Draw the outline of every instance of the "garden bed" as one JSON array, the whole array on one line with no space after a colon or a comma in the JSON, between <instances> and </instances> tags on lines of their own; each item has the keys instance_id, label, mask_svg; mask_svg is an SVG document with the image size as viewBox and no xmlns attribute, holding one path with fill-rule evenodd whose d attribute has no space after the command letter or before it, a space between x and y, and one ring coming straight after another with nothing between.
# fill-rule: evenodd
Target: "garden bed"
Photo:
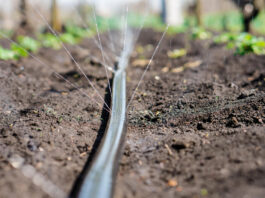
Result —
<instances>
[{"instance_id":1,"label":"garden bed","mask_svg":"<svg viewBox=\"0 0 265 198\"><path fill-rule=\"evenodd\" d=\"M199 197L203 196L214 197L242 197L246 194L250 197L263 197L265 185L265 133L265 98L265 56L249 55L239 56L222 45L215 44L208 40L200 41L191 40L183 34L173 36L166 36L128 111L128 130L114 197ZM49 197L39 186L34 184L32 179L25 177L19 168L13 163L14 159L24 159L24 164L32 165L37 171L65 193L69 193L75 181L101 134L100 126L104 120L101 114L103 103L97 104L80 92L52 74L53 68L71 82L77 83L79 88L97 101L100 101L84 77L77 73L73 63L63 50L41 49L37 56L51 67L45 67L30 58L22 59L16 62L0 61L1 79L0 86L1 92L0 137L1 153L0 174L2 178L0 185L1 197ZM162 34L149 30L143 30L138 42L128 70L128 101L142 74ZM104 67L90 60L89 55L101 57L100 52L96 50L91 40L85 40L81 46L68 46L76 59L84 68L85 72L103 97L108 86ZM175 59L170 59L167 52L181 48L188 48L188 55Z\"/></svg>"}]
</instances>

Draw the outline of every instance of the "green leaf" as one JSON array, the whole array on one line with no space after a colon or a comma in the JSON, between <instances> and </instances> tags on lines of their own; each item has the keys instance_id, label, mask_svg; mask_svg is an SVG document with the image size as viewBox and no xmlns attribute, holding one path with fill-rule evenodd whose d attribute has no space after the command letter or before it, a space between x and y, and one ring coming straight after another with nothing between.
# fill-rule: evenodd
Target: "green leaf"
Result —
<instances>
[{"instance_id":1,"label":"green leaf","mask_svg":"<svg viewBox=\"0 0 265 198\"><path fill-rule=\"evenodd\" d=\"M211 33L203 29L204 28L196 27L198 28L193 28L192 33L192 38L194 39L198 39L203 40L211 38L212 34L211 36Z\"/></svg>"},{"instance_id":2,"label":"green leaf","mask_svg":"<svg viewBox=\"0 0 265 198\"><path fill-rule=\"evenodd\" d=\"M74 37L78 39L86 37L90 37L94 35L94 34L91 30L82 28L77 26L71 25L67 25L66 28L66 33L70 34Z\"/></svg>"},{"instance_id":3,"label":"green leaf","mask_svg":"<svg viewBox=\"0 0 265 198\"><path fill-rule=\"evenodd\" d=\"M248 53L253 53L259 55L263 55L265 51L265 42L263 38L258 38L248 33L240 33L234 42L234 44L236 48L236 54L243 55L244 55Z\"/></svg>"},{"instance_id":4,"label":"green leaf","mask_svg":"<svg viewBox=\"0 0 265 198\"><path fill-rule=\"evenodd\" d=\"M236 39L236 35L233 33L224 33L220 35L215 37L214 40L215 43L225 43L233 41L237 40Z\"/></svg>"},{"instance_id":5,"label":"green leaf","mask_svg":"<svg viewBox=\"0 0 265 198\"><path fill-rule=\"evenodd\" d=\"M22 47L31 52L37 52L41 45L40 44L40 43L32 38L25 36L27 37L22 36L18 36L17 39L18 42L21 46Z\"/></svg>"},{"instance_id":6,"label":"green leaf","mask_svg":"<svg viewBox=\"0 0 265 198\"><path fill-rule=\"evenodd\" d=\"M72 44L72 45L78 43L79 39L75 38L72 34L68 33L65 33L61 35L60 36L61 41L65 43Z\"/></svg>"},{"instance_id":7,"label":"green leaf","mask_svg":"<svg viewBox=\"0 0 265 198\"><path fill-rule=\"evenodd\" d=\"M15 52L11 50L10 50L0 47L0 59L3 60L15 60L19 58Z\"/></svg>"},{"instance_id":8,"label":"green leaf","mask_svg":"<svg viewBox=\"0 0 265 198\"><path fill-rule=\"evenodd\" d=\"M41 41L43 46L47 48L60 49L61 47L61 43L60 39L53 35L49 33L47 34L41 34L38 36Z\"/></svg>"},{"instance_id":9,"label":"green leaf","mask_svg":"<svg viewBox=\"0 0 265 198\"><path fill-rule=\"evenodd\" d=\"M11 47L12 51L16 53L18 55L16 56L23 57L27 57L28 56L28 52L23 48L13 43L12 42Z\"/></svg>"},{"instance_id":10,"label":"green leaf","mask_svg":"<svg viewBox=\"0 0 265 198\"><path fill-rule=\"evenodd\" d=\"M265 48L265 41L263 40L259 40L254 44L258 47Z\"/></svg>"},{"instance_id":11,"label":"green leaf","mask_svg":"<svg viewBox=\"0 0 265 198\"><path fill-rule=\"evenodd\" d=\"M233 42L229 42L227 45L228 50L229 49L231 49L235 48L235 43Z\"/></svg>"}]
</instances>

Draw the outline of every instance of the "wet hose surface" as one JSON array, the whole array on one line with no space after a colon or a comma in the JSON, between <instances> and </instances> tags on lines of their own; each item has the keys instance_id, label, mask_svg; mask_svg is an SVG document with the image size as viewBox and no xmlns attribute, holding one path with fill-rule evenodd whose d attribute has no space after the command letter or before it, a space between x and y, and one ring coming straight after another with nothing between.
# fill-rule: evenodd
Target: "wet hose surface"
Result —
<instances>
[{"instance_id":1,"label":"wet hose surface","mask_svg":"<svg viewBox=\"0 0 265 198\"><path fill-rule=\"evenodd\" d=\"M132 49L133 45L133 41L132 36L128 35L126 44L122 53L121 54L119 62L112 81L112 92L111 109L110 116L105 133L99 147L96 152L95 156L91 164L84 168L83 172L80 177L74 188L70 197L86 198L90 197L97 198L109 198L113 196L114 190L114 186L119 164L119 158L121 154L123 144L126 130L126 112L127 108L126 103L126 69Z\"/></svg>"},{"instance_id":2,"label":"wet hose surface","mask_svg":"<svg viewBox=\"0 0 265 198\"><path fill-rule=\"evenodd\" d=\"M77 197L83 198L88 197L111 197L113 193L113 185L115 181L115 178L119 161L119 157L123 140L125 130L126 114L126 84L125 71L116 73L113 81L112 104L112 108L111 117L108 124L108 129L103 138L99 151L96 155L93 163L89 170L89 171L84 180L81 188L79 193Z\"/></svg>"}]
</instances>

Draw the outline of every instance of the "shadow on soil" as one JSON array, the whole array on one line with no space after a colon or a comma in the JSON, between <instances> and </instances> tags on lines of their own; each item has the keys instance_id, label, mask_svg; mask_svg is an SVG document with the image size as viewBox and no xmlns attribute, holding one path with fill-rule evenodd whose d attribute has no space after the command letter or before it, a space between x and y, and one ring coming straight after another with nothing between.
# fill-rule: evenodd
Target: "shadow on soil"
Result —
<instances>
[{"instance_id":1,"label":"shadow on soil","mask_svg":"<svg viewBox=\"0 0 265 198\"><path fill-rule=\"evenodd\" d=\"M110 115L108 111L106 110L108 109L106 105L107 104L110 108L111 104L111 93L108 85L105 90L106 93L104 99L106 103L103 108L101 114L101 120L102 120L98 134L93 146L92 150L84 167L82 171L76 180L71 191L69 196L70 198L74 198L78 197L79 192L86 175L87 174L89 170L93 160L95 157L100 146L101 141L104 136L108 123L108 122ZM113 79L110 79L110 83L112 86Z\"/></svg>"}]
</instances>

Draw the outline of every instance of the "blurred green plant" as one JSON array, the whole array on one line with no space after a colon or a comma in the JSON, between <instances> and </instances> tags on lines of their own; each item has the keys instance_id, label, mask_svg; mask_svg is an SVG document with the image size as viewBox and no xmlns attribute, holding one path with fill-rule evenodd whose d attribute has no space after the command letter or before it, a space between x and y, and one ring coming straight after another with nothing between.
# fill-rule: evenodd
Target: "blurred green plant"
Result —
<instances>
[{"instance_id":1,"label":"blurred green plant","mask_svg":"<svg viewBox=\"0 0 265 198\"><path fill-rule=\"evenodd\" d=\"M245 55L243 54L252 53L259 55L265 55L265 43L264 38L258 38L254 36L247 33L241 33L237 38L235 44L236 50L236 54Z\"/></svg>"},{"instance_id":2,"label":"blurred green plant","mask_svg":"<svg viewBox=\"0 0 265 198\"><path fill-rule=\"evenodd\" d=\"M50 33L43 34L39 34L38 37L44 47L48 48L59 49L61 48L61 42L71 44L73 45L79 43L83 38L88 37L88 38L93 36L94 34L94 32L92 30L86 29L73 25L67 25L65 29L66 29L66 31L58 36L58 37Z\"/></svg>"},{"instance_id":3,"label":"blurred green plant","mask_svg":"<svg viewBox=\"0 0 265 198\"><path fill-rule=\"evenodd\" d=\"M172 51L169 51L168 53L168 57L172 59L174 59L182 57L187 55L187 50L183 48L181 49L176 49Z\"/></svg>"},{"instance_id":4,"label":"blurred green plant","mask_svg":"<svg viewBox=\"0 0 265 198\"><path fill-rule=\"evenodd\" d=\"M3 60L14 60L18 59L18 57L16 53L16 52L13 51L8 49L2 48L0 45L0 59Z\"/></svg>"},{"instance_id":5,"label":"blurred green plant","mask_svg":"<svg viewBox=\"0 0 265 198\"><path fill-rule=\"evenodd\" d=\"M11 45L11 49L7 49L1 48L0 57L0 59L5 60L17 60L22 57L28 57L28 53L31 52L36 53L41 46L39 42L32 38L23 36L18 36L17 39L18 44L12 43Z\"/></svg>"},{"instance_id":6,"label":"blurred green plant","mask_svg":"<svg viewBox=\"0 0 265 198\"><path fill-rule=\"evenodd\" d=\"M213 41L218 44L223 43L227 43L235 41L237 37L237 34L232 32L227 32L223 33L215 37L214 37Z\"/></svg>"},{"instance_id":7,"label":"blurred green plant","mask_svg":"<svg viewBox=\"0 0 265 198\"><path fill-rule=\"evenodd\" d=\"M265 55L265 42L264 38L260 37L259 38L248 33L242 33L238 34L232 33L224 33L214 38L214 42L218 44L221 43L225 43L227 44L227 48L231 49L235 49L235 53L240 55L244 55L248 53L253 53L259 55Z\"/></svg>"},{"instance_id":8,"label":"blurred green plant","mask_svg":"<svg viewBox=\"0 0 265 198\"><path fill-rule=\"evenodd\" d=\"M94 36L95 33L93 33L95 32L89 29L82 28L78 26L69 24L69 25L66 26L66 30L65 32L69 34L70 34L77 39L81 39L81 38Z\"/></svg>"},{"instance_id":9,"label":"blurred green plant","mask_svg":"<svg viewBox=\"0 0 265 198\"><path fill-rule=\"evenodd\" d=\"M17 39L17 41L20 46L28 51L33 52L37 52L40 47L41 47L41 43L38 41L34 39L27 36L18 36Z\"/></svg>"},{"instance_id":10,"label":"blurred green plant","mask_svg":"<svg viewBox=\"0 0 265 198\"><path fill-rule=\"evenodd\" d=\"M40 34L39 33L38 38L41 42L43 47L56 49L60 49L61 47L61 42L59 38L58 38L54 35L50 33L46 33L48 34Z\"/></svg>"},{"instance_id":11,"label":"blurred green plant","mask_svg":"<svg viewBox=\"0 0 265 198\"><path fill-rule=\"evenodd\" d=\"M179 26L170 26L168 29L167 34L172 35L179 33L186 33L191 31L191 39L208 39L212 38L212 34L205 29L218 30L222 31L225 30L229 31L213 38L213 41L218 44L221 43L225 43L229 49L235 49L236 53L243 55L249 53L254 53L260 55L265 53L265 43L263 38L258 38L252 35L244 33L239 34L235 32L241 31L243 26L242 21L242 14L239 12L229 12L225 13L221 13L205 15L203 19L203 28L195 26L197 25L195 17L191 16L186 17L183 24ZM59 38L50 33L42 34L38 35L38 40L25 36L20 36L16 38L19 45L11 44L11 49L0 48L0 59L4 60L17 59L28 56L28 52L37 52L40 47L59 49L62 47L62 43L75 44L79 43L84 37L91 37L95 35L98 29L100 33L110 30L124 28L124 20L121 20L120 17L116 16L109 18L97 17L97 26L94 22L89 25L89 30L72 24L67 24L65 27L65 32L59 35ZM128 26L138 28L142 27L155 29L157 31L165 31L166 26L158 15L142 15L134 13L129 13L128 18ZM252 26L256 33L265 33L265 11L262 11L257 18L253 21ZM169 56L171 58L177 58L186 55L185 51L180 49L171 52ZM11 36L13 32L7 32ZM4 35L8 35L6 31Z\"/></svg>"},{"instance_id":12,"label":"blurred green plant","mask_svg":"<svg viewBox=\"0 0 265 198\"><path fill-rule=\"evenodd\" d=\"M16 44L12 43L11 45L11 49L17 56L13 59L17 59L21 57L28 57L28 52L23 48Z\"/></svg>"},{"instance_id":13,"label":"blurred green plant","mask_svg":"<svg viewBox=\"0 0 265 198\"><path fill-rule=\"evenodd\" d=\"M38 41L32 38L23 36L18 36L17 39L17 43L19 44L12 43L11 45L11 49L6 49L1 47L0 54L0 59L3 60L17 60L22 57L28 57L28 53L31 52L35 53L35 51L36 53L41 46L41 45Z\"/></svg>"},{"instance_id":14,"label":"blurred green plant","mask_svg":"<svg viewBox=\"0 0 265 198\"><path fill-rule=\"evenodd\" d=\"M36 37L39 38L36 40L30 37L26 36L18 36L16 40L18 44L12 43L11 45L11 49L0 48L0 59L3 60L16 60L22 57L27 57L29 52L35 53L42 47L48 48L52 48L57 50L61 48L62 46L62 42L65 43L72 44L72 45L76 44L86 37L90 37L94 35L94 33L92 30L88 30L77 26L72 25L68 25L67 24L65 33L60 34L58 37L50 33L40 34ZM2 34L6 35L6 32ZM10 34L11 36L11 31Z\"/></svg>"},{"instance_id":15,"label":"blurred green plant","mask_svg":"<svg viewBox=\"0 0 265 198\"><path fill-rule=\"evenodd\" d=\"M199 27L196 27L192 29L191 38L194 39L199 39L201 40L210 39L212 35L211 33L207 31L203 28Z\"/></svg>"},{"instance_id":16,"label":"blurred green plant","mask_svg":"<svg viewBox=\"0 0 265 198\"><path fill-rule=\"evenodd\" d=\"M188 31L188 26L184 25L180 25L182 26L170 26L168 29L167 33L170 35L172 35L180 33L184 33Z\"/></svg>"},{"instance_id":17,"label":"blurred green plant","mask_svg":"<svg viewBox=\"0 0 265 198\"><path fill-rule=\"evenodd\" d=\"M61 38L58 40L60 40L64 43L72 44L73 45L79 42L80 39L75 37L75 36L69 33L65 33L61 34L59 38Z\"/></svg>"}]
</instances>

